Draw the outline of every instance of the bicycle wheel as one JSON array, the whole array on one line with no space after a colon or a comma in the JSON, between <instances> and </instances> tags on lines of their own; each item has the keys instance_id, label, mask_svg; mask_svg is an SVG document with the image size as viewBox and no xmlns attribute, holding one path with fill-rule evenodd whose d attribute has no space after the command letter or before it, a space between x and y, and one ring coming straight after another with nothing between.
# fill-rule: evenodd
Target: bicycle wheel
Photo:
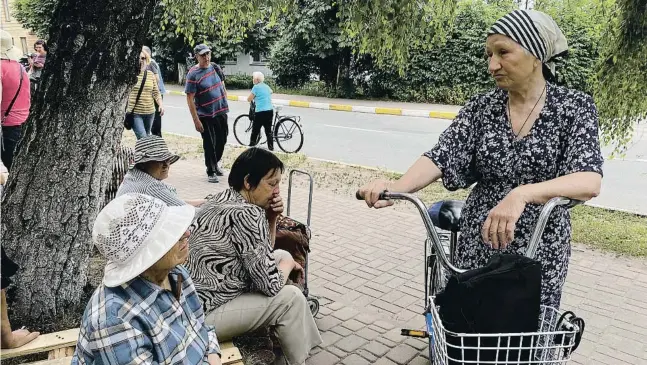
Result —
<instances>
[{"instance_id":1,"label":"bicycle wheel","mask_svg":"<svg viewBox=\"0 0 647 365\"><path fill-rule=\"evenodd\" d=\"M237 117L234 122L233 129L234 135L238 143L243 146L248 146L250 145L253 122L249 119L249 115L244 114ZM263 131L260 132L259 144L265 143L265 137Z\"/></svg>"},{"instance_id":2,"label":"bicycle wheel","mask_svg":"<svg viewBox=\"0 0 647 365\"><path fill-rule=\"evenodd\" d=\"M303 147L303 133L299 124L293 118L282 118L277 123L274 129L274 137L280 149L286 153L296 153Z\"/></svg>"}]
</instances>

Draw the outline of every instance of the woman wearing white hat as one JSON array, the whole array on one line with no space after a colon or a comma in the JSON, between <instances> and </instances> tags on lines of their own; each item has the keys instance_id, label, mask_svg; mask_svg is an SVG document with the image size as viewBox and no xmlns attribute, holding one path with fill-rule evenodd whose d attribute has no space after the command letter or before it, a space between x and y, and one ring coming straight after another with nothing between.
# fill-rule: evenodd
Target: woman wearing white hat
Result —
<instances>
[{"instance_id":1,"label":"woman wearing white hat","mask_svg":"<svg viewBox=\"0 0 647 365\"><path fill-rule=\"evenodd\" d=\"M170 152L164 140L160 137L153 135L137 140L134 153L134 167L127 172L116 194L118 196L129 193L138 193L153 196L160 199L170 206L178 206L188 204L199 207L206 201L203 199L189 200L181 200L178 196L175 188L163 182L168 176L171 165L178 161L180 157Z\"/></svg>"},{"instance_id":2,"label":"woman wearing white hat","mask_svg":"<svg viewBox=\"0 0 647 365\"><path fill-rule=\"evenodd\" d=\"M80 332L72 364L204 364L221 365L219 346L214 329L205 325L203 309L189 274L181 264L186 260L188 253L188 228L194 218L195 208L189 205L170 207L160 200L150 196L139 194L125 194L112 201L99 213L93 228L93 242L107 260L103 282L96 290L87 306L81 323Z\"/></svg>"}]
</instances>

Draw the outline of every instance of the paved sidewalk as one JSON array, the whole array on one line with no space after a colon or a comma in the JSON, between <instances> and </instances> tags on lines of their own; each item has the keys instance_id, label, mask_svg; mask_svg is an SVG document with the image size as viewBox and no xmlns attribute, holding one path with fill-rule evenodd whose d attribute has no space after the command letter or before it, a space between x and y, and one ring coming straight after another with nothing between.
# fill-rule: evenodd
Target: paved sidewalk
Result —
<instances>
[{"instance_id":1,"label":"paved sidewalk","mask_svg":"<svg viewBox=\"0 0 647 365\"><path fill-rule=\"evenodd\" d=\"M311 294L321 297L322 305L317 321L325 342L308 361L307 365L360 364L428 364L427 344L420 340L400 337L400 328L421 328L425 325L422 317L423 291L423 244L425 233L419 215L411 208L371 210L351 197L341 196L315 189L313 204L310 278ZM647 364L647 345L644 340L647 335L647 261L638 259L624 258L594 251L575 245L562 305L586 320L585 338L573 357L573 363L585 365L608 364ZM220 184L207 184L203 164L198 160L184 161L174 164L168 180L183 198L198 198L226 188L225 178ZM306 187L295 185L292 216L304 221L307 194ZM282 194L287 198L287 186L283 185Z\"/></svg>"}]
</instances>

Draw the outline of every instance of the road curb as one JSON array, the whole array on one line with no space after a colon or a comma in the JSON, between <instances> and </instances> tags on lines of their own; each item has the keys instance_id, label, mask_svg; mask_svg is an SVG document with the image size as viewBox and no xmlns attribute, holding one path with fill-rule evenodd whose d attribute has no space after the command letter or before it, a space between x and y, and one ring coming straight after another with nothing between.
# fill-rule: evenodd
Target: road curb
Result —
<instances>
[{"instance_id":1,"label":"road curb","mask_svg":"<svg viewBox=\"0 0 647 365\"><path fill-rule=\"evenodd\" d=\"M375 107L328 103L321 103L295 100L273 99L273 104L287 106L305 108L351 112L388 115L416 117L453 120L457 114L456 112L441 111L408 109L384 107ZM246 96L228 95L228 101L234 101L247 102ZM171 90L167 93L175 95L187 95L181 91Z\"/></svg>"}]
</instances>

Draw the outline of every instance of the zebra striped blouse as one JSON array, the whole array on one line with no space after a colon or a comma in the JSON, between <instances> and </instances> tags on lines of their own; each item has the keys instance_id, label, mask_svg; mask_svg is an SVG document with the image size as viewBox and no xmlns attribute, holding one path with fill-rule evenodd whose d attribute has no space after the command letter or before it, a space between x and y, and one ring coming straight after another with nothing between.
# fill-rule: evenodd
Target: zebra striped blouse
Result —
<instances>
[{"instance_id":1,"label":"zebra striped blouse","mask_svg":"<svg viewBox=\"0 0 647 365\"><path fill-rule=\"evenodd\" d=\"M261 207L248 203L240 193L230 188L210 198L197 215L191 229L191 235L189 239L189 256L186 266L190 273L207 314L224 304L247 292L259 292L269 296L274 296L281 290L285 282L271 252L271 241L268 222L265 211Z\"/></svg>"}]
</instances>

